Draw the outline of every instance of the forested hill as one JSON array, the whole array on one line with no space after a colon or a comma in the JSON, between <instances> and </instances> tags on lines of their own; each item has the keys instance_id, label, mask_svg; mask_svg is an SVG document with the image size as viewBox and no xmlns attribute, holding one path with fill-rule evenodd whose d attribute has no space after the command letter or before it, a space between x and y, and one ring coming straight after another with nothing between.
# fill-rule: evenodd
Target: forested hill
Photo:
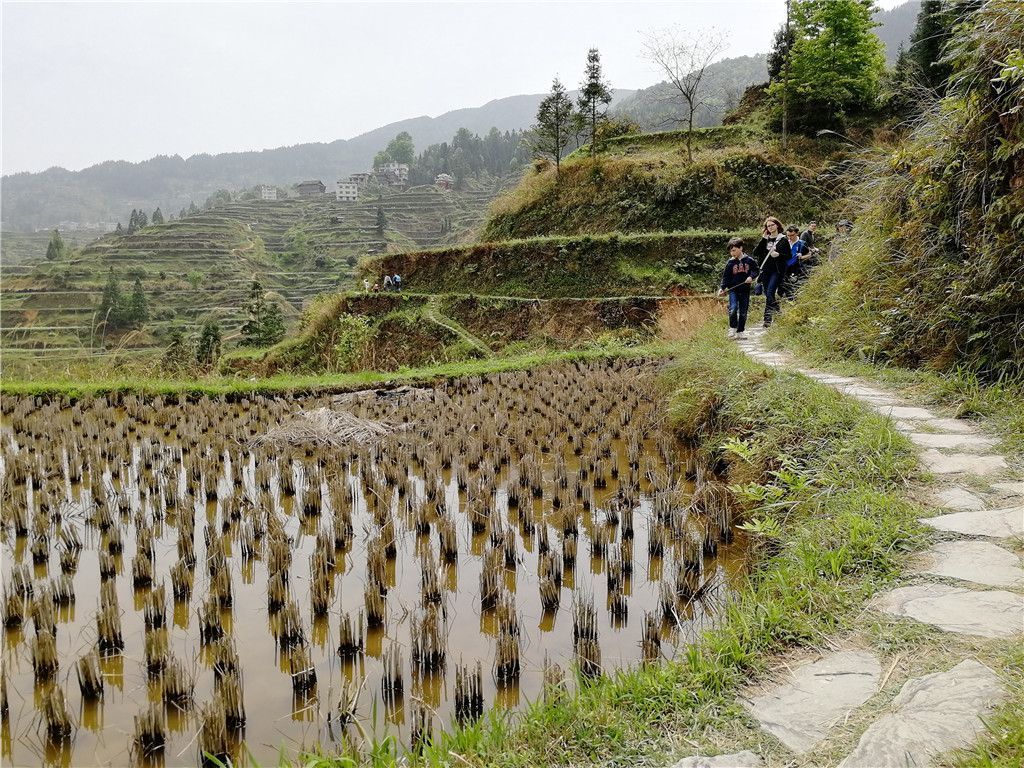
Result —
<instances>
[{"instance_id":1,"label":"forested hill","mask_svg":"<svg viewBox=\"0 0 1024 768\"><path fill-rule=\"evenodd\" d=\"M338 178L371 168L374 155L402 130L411 134L418 150L431 144L448 141L461 127L484 136L493 126L502 131L526 128L534 122L537 107L544 94L528 94L493 100L480 107L454 110L434 118L423 116L392 123L347 140L338 140L328 143L308 143L257 151L194 155L186 159L179 156L160 156L141 162L109 161L75 172L56 167L40 173L19 173L3 177L3 229L8 230L29 230L53 226L62 221L93 222L122 220L132 208L177 211L195 201L198 205L219 189L237 190L261 183L288 186L308 178L320 178L330 187ZM616 90L615 99L627 98L633 91Z\"/></svg>"}]
</instances>

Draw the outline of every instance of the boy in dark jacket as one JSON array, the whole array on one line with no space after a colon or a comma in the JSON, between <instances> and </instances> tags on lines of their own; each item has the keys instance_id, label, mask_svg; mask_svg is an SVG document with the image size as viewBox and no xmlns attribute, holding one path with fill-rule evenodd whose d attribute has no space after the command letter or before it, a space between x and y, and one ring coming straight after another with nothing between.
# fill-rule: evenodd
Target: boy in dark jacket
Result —
<instances>
[{"instance_id":1,"label":"boy in dark jacket","mask_svg":"<svg viewBox=\"0 0 1024 768\"><path fill-rule=\"evenodd\" d=\"M730 256L724 270L718 294L729 293L729 319L730 325L729 338L744 338L745 325L749 306L751 286L759 273L758 263L743 251L744 241L740 238L732 238L728 244Z\"/></svg>"}]
</instances>

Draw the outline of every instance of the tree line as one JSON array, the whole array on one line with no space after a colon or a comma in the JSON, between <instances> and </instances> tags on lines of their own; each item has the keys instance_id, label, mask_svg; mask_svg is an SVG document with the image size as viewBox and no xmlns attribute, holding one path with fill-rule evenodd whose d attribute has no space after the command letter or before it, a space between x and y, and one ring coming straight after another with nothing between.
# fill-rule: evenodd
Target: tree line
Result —
<instances>
[{"instance_id":1,"label":"tree line","mask_svg":"<svg viewBox=\"0 0 1024 768\"><path fill-rule=\"evenodd\" d=\"M923 102L943 95L951 70L943 52L960 21L981 4L980 0L923 0L910 44L900 50L894 69L887 72L883 44L875 33L875 0L791 0L787 22L774 33L768 58L769 83L764 88L769 120L775 129L815 136L824 131L840 132L857 119L911 116ZM611 86L603 77L598 49L589 50L578 97L574 102L559 78L554 79L550 91L539 106L528 144L535 159L553 162L557 174L563 156L587 142L593 155L606 138L637 129L626 122L621 124L609 117L608 106L612 97ZM682 124L687 130L687 157L693 159L692 137L696 118L713 97L706 76L711 63L725 50L726 36L715 29L697 30L673 27L646 33L643 54L661 74L676 100Z\"/></svg>"}]
</instances>

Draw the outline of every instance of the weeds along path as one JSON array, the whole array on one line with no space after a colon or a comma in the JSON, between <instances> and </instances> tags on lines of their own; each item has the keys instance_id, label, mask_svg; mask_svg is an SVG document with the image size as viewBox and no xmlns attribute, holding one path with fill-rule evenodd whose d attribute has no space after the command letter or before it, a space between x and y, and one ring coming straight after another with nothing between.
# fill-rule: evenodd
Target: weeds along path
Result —
<instances>
[{"instance_id":1,"label":"weeds along path","mask_svg":"<svg viewBox=\"0 0 1024 768\"><path fill-rule=\"evenodd\" d=\"M441 295L432 295L424 307L423 314L430 321L452 332L486 357L494 356L492 350L481 340L472 334L460 324L443 314L440 309Z\"/></svg>"},{"instance_id":2,"label":"weeds along path","mask_svg":"<svg viewBox=\"0 0 1024 768\"><path fill-rule=\"evenodd\" d=\"M920 518L931 544L899 583L876 594L848 631L814 655L785 660L774 679L744 691L740 702L750 718L747 744L758 743L759 753L747 751L711 758L685 758L678 766L838 765L844 768L948 764L984 765L1011 764L991 759L1019 729L1024 702L1024 674L1020 662L1024 629L1024 574L1021 557L1024 529L1024 483L1018 470L994 449L997 441L963 420L946 418L858 379L802 368L789 357L764 348L759 328L738 344L751 357L768 366L798 371L853 398L893 420L895 429L907 436L919 450L921 464L932 480L920 493L930 516Z\"/></svg>"}]
</instances>

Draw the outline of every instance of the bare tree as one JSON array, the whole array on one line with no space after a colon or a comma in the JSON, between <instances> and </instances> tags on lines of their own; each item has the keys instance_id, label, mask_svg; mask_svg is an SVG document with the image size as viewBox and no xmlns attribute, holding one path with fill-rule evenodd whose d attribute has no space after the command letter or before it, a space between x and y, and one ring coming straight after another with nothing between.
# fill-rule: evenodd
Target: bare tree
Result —
<instances>
[{"instance_id":1,"label":"bare tree","mask_svg":"<svg viewBox=\"0 0 1024 768\"><path fill-rule=\"evenodd\" d=\"M688 160L692 162L692 134L695 115L698 110L706 106L706 95L702 86L706 69L724 49L726 41L725 34L714 29L708 30L685 31L677 26L646 33L643 49L645 57L657 66L680 95L686 108L688 130L687 137Z\"/></svg>"}]
</instances>

